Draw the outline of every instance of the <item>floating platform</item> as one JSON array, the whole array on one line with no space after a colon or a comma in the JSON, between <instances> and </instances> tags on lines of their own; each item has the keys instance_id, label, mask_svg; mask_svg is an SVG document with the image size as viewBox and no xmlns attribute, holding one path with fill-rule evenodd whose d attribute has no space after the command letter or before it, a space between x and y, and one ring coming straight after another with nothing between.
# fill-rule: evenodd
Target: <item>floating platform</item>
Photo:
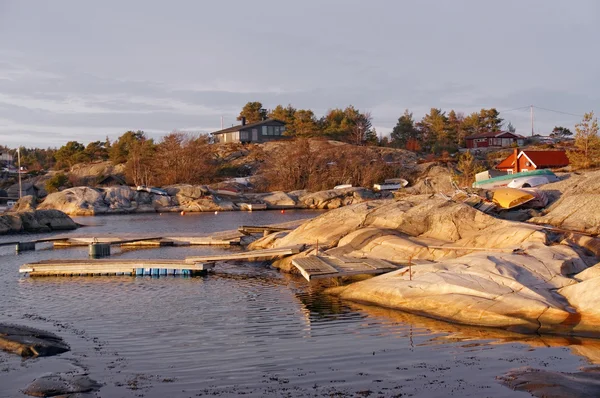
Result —
<instances>
[{"instance_id":1,"label":"floating platform","mask_svg":"<svg viewBox=\"0 0 600 398\"><path fill-rule=\"evenodd\" d=\"M379 259L369 258L339 257L323 255L314 256L300 257L292 260L292 265L308 280L323 278L329 278L367 274L380 274L389 272L398 269L399 267L386 261Z\"/></svg>"},{"instance_id":2,"label":"floating platform","mask_svg":"<svg viewBox=\"0 0 600 398\"><path fill-rule=\"evenodd\" d=\"M290 255L297 254L304 248L304 244L287 247L270 249L256 250L237 253L205 256L186 257L185 262L198 263L203 263L221 261L266 261L288 256Z\"/></svg>"},{"instance_id":3,"label":"floating platform","mask_svg":"<svg viewBox=\"0 0 600 398\"><path fill-rule=\"evenodd\" d=\"M284 232L291 231L291 228L275 226L241 226L237 229L240 233L245 235L260 234L267 235L276 232Z\"/></svg>"},{"instance_id":4,"label":"floating platform","mask_svg":"<svg viewBox=\"0 0 600 398\"><path fill-rule=\"evenodd\" d=\"M210 264L187 262L180 260L156 259L151 260L135 259L106 259L96 260L86 259L84 260L49 260L26 264L20 267L19 272L28 274L32 277L45 276L81 276L104 275L128 275L135 276L150 275L155 276L178 275L189 276L204 273L214 267L214 264Z\"/></svg>"}]
</instances>

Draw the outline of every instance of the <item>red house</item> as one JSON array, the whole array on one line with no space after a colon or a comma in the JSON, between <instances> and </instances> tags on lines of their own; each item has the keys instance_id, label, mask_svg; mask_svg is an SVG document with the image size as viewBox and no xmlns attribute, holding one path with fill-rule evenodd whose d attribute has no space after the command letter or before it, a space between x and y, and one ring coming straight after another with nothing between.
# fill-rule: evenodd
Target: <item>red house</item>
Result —
<instances>
[{"instance_id":1,"label":"red house","mask_svg":"<svg viewBox=\"0 0 600 398\"><path fill-rule=\"evenodd\" d=\"M465 138L467 148L471 149L478 148L486 148L490 147L495 148L509 147L514 144L523 145L523 137L513 133L500 131L498 132L489 132L472 135Z\"/></svg>"},{"instance_id":2,"label":"red house","mask_svg":"<svg viewBox=\"0 0 600 398\"><path fill-rule=\"evenodd\" d=\"M509 174L540 169L557 168L564 167L569 165L569 160L564 150L548 151L520 151L514 149L513 153L496 166L496 169L509 172L507 173Z\"/></svg>"}]
</instances>

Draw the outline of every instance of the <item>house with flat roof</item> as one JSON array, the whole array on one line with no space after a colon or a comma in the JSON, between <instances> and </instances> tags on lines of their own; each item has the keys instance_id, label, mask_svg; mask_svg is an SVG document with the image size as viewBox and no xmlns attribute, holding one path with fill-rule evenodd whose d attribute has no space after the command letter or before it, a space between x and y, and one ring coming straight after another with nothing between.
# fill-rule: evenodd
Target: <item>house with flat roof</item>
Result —
<instances>
[{"instance_id":1,"label":"house with flat roof","mask_svg":"<svg viewBox=\"0 0 600 398\"><path fill-rule=\"evenodd\" d=\"M285 131L285 122L274 119L267 119L259 122L247 124L245 118L242 117L241 124L211 133L215 143L258 143L288 138L283 135Z\"/></svg>"},{"instance_id":2,"label":"house with flat roof","mask_svg":"<svg viewBox=\"0 0 600 398\"><path fill-rule=\"evenodd\" d=\"M496 166L497 170L505 171L510 174L527 171L531 171L541 169L551 169L564 167L569 165L569 160L564 150L535 151L531 150L520 150L514 149L513 153Z\"/></svg>"}]
</instances>

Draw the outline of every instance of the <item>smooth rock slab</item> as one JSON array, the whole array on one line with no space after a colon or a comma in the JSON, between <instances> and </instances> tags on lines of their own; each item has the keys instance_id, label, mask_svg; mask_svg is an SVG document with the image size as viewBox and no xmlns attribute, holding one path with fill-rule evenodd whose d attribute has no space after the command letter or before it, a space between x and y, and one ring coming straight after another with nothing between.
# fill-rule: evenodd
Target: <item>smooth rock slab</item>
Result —
<instances>
[{"instance_id":1,"label":"smooth rock slab","mask_svg":"<svg viewBox=\"0 0 600 398\"><path fill-rule=\"evenodd\" d=\"M596 369L574 373L567 373L548 371L526 367L524 368L513 370L498 378L503 385L518 391L525 391L536 397L553 398L576 397L600 397L600 372Z\"/></svg>"},{"instance_id":2,"label":"smooth rock slab","mask_svg":"<svg viewBox=\"0 0 600 398\"><path fill-rule=\"evenodd\" d=\"M58 336L52 333L33 328L22 326L0 324L0 349L6 351L15 353L23 357L44 356L50 356L59 354L70 350L70 347Z\"/></svg>"},{"instance_id":3,"label":"smooth rock slab","mask_svg":"<svg viewBox=\"0 0 600 398\"><path fill-rule=\"evenodd\" d=\"M79 375L53 374L40 377L34 380L22 393L36 397L50 397L59 396L72 397L81 395L73 395L96 391L102 386L84 374Z\"/></svg>"}]
</instances>

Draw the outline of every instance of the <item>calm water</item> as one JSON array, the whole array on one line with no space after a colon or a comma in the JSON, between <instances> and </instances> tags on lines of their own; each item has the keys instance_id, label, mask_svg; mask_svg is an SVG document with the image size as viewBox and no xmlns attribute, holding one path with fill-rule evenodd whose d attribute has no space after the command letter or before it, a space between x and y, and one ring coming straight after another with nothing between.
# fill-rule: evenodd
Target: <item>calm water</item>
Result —
<instances>
[{"instance_id":1,"label":"calm water","mask_svg":"<svg viewBox=\"0 0 600 398\"><path fill-rule=\"evenodd\" d=\"M461 327L392 311L346 303L322 294L323 286L279 272L261 264L218 265L215 274L196 278L168 277L157 278L143 277L30 278L19 276L18 267L24 263L53 258L86 258L88 248L41 250L16 256L10 247L0 251L0 321L32 326L57 333L71 345L72 351L56 357L22 360L15 356L0 352L0 397L21 397L19 390L44 373L60 371L85 372L104 385L97 395L103 397L192 397L210 395L233 396L347 396L498 397L529 396L501 386L495 378L510 369L527 366L565 371L573 371L600 358L600 342L593 340L523 336L485 329ZM77 219L82 223L95 225L76 232L211 232L235 228L243 224L265 224L315 216L314 212L289 211L284 214L273 212L201 214L182 217L175 214L116 216ZM232 249L189 247L135 250L114 253L125 258L177 258Z\"/></svg>"}]
</instances>

